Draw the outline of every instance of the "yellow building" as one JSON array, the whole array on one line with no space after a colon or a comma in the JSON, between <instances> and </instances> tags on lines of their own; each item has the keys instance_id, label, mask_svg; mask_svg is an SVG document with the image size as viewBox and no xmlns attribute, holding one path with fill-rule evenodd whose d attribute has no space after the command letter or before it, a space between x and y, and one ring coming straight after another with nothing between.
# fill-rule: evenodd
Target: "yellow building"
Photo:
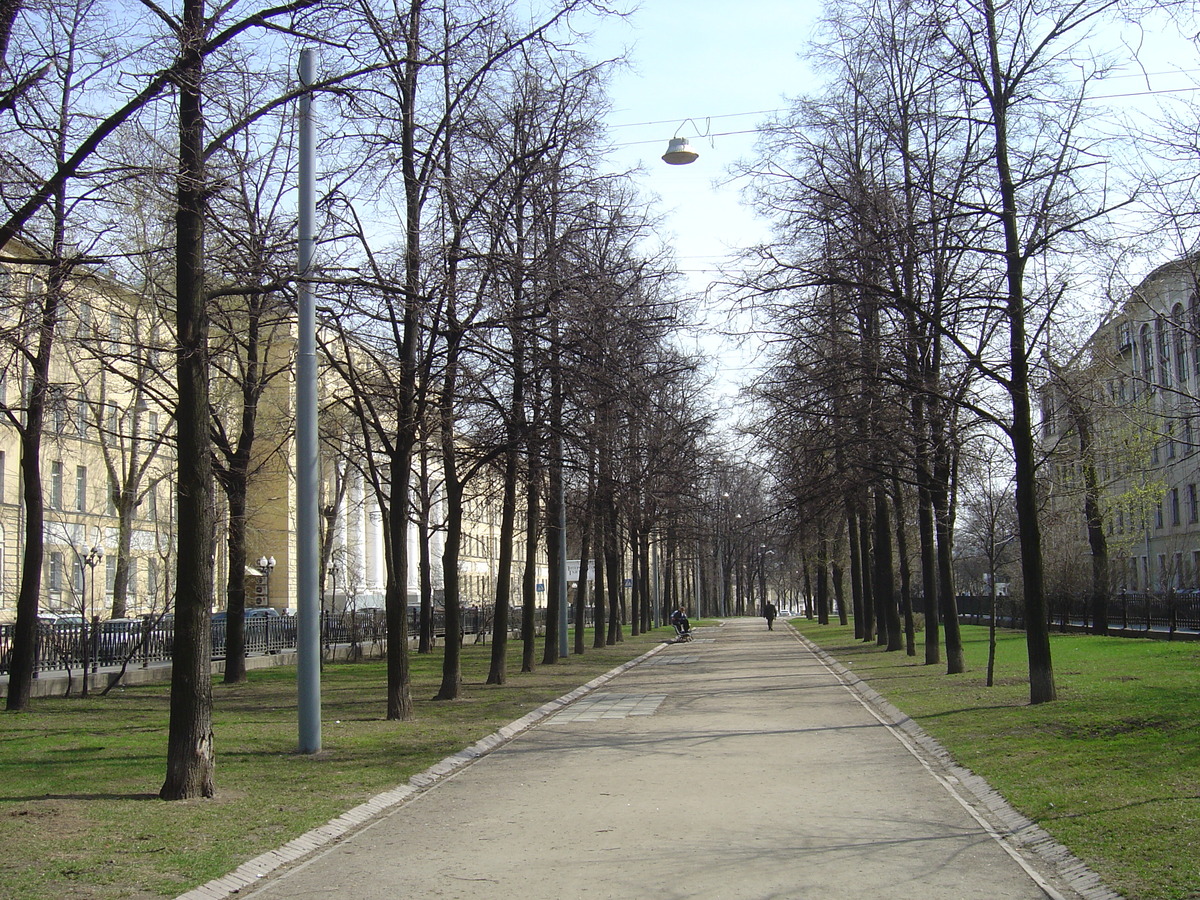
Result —
<instances>
[{"instance_id":1,"label":"yellow building","mask_svg":"<svg viewBox=\"0 0 1200 900\"><path fill-rule=\"evenodd\" d=\"M126 616L161 610L169 601L173 554L170 475L174 465L165 392L158 389L152 371L164 361L154 348L159 338L158 315L151 304L91 272L77 272L62 284L49 374L41 452L45 523L41 610L51 613L109 616L113 611ZM21 248L10 248L0 268L0 405L5 415L0 424L0 621L14 619L25 538L21 470L21 431L25 426L41 316L47 305L47 268Z\"/></svg>"},{"instance_id":2,"label":"yellow building","mask_svg":"<svg viewBox=\"0 0 1200 900\"><path fill-rule=\"evenodd\" d=\"M174 360L163 308L97 272L80 268L64 284L54 343L41 458L45 516L41 611L46 614L131 617L168 610L174 594L174 452L172 428ZM259 404L255 462L247 493L247 606L271 606L285 613L295 609L295 461L294 320L277 321L264 342L264 361L279 374L269 381ZM25 539L20 467L20 441L39 312L44 307L47 266L18 246L0 260L0 407L6 415L0 421L0 622L14 620ZM334 438L354 426L334 420L340 383L327 365L322 373L322 523L332 528L323 576L324 606L329 611L383 607L386 574L383 520L375 494L355 464L360 461L360 441ZM473 484L466 512L460 567L464 605L485 607L493 601L499 539L499 496L494 484ZM426 461L434 594L440 601L443 509L435 456ZM228 572L227 529L219 523L214 538L214 609L224 608ZM233 429L240 413L239 387L215 375L211 389L214 406L230 408ZM420 530L409 528L409 601L419 601ZM214 357L236 328L214 328ZM227 515L226 497L217 488L218 523ZM538 582L546 583L542 562Z\"/></svg>"}]
</instances>

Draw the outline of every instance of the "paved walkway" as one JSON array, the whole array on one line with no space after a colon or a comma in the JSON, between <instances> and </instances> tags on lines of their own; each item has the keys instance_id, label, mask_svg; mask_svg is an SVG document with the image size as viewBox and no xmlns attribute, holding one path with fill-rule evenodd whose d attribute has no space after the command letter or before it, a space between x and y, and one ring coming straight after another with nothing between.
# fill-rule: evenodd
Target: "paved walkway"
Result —
<instances>
[{"instance_id":1,"label":"paved walkway","mask_svg":"<svg viewBox=\"0 0 1200 900\"><path fill-rule=\"evenodd\" d=\"M814 900L1021 900L1114 898L1088 871L963 770L954 768L923 733L897 715L785 625L768 632L761 620L738 620L698 631L695 642L662 646L617 674L578 691L569 705L555 704L430 772L416 788L404 787L186 897L234 896L268 900L315 898L602 898L810 898Z\"/></svg>"}]
</instances>

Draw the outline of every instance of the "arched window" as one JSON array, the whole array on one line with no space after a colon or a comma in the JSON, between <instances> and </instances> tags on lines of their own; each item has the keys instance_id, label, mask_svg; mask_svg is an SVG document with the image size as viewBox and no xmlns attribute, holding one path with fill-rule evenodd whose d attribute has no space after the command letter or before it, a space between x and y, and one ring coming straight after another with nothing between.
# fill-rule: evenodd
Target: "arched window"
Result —
<instances>
[{"instance_id":1,"label":"arched window","mask_svg":"<svg viewBox=\"0 0 1200 900\"><path fill-rule=\"evenodd\" d=\"M1154 361L1155 353L1154 348L1153 335L1149 324L1143 324L1140 331L1140 345L1142 357L1142 378L1148 389L1152 389L1154 385Z\"/></svg>"},{"instance_id":2,"label":"arched window","mask_svg":"<svg viewBox=\"0 0 1200 900\"><path fill-rule=\"evenodd\" d=\"M1190 298L1189 306L1188 330L1191 336L1193 363L1193 372L1200 379L1200 297L1194 293Z\"/></svg>"},{"instance_id":3,"label":"arched window","mask_svg":"<svg viewBox=\"0 0 1200 900\"><path fill-rule=\"evenodd\" d=\"M1159 361L1159 372L1160 384L1164 387L1170 387L1172 383L1172 371L1170 361L1170 349L1169 326L1167 320L1161 315L1157 315L1155 323Z\"/></svg>"},{"instance_id":4,"label":"arched window","mask_svg":"<svg viewBox=\"0 0 1200 900\"><path fill-rule=\"evenodd\" d=\"M1188 379L1188 365L1186 348L1187 342L1187 332L1184 311L1182 304L1176 304L1172 311L1171 320L1174 360L1176 379L1181 387L1186 386Z\"/></svg>"}]
</instances>

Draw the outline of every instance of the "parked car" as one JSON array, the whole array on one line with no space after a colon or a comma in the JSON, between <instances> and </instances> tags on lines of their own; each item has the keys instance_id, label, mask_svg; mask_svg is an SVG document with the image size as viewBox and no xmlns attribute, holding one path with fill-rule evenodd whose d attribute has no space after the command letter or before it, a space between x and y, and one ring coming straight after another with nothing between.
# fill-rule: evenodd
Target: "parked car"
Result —
<instances>
[{"instance_id":1,"label":"parked car","mask_svg":"<svg viewBox=\"0 0 1200 900\"><path fill-rule=\"evenodd\" d=\"M83 616L76 614L70 614L51 611L43 611L38 613L38 619L39 623L47 624L53 626L78 626L83 624L84 620Z\"/></svg>"},{"instance_id":2,"label":"parked car","mask_svg":"<svg viewBox=\"0 0 1200 900\"><path fill-rule=\"evenodd\" d=\"M270 607L249 607L244 610L244 616L246 619L259 618L280 617L279 611ZM227 610L220 610L212 614L212 622L222 622L226 621L228 615Z\"/></svg>"}]
</instances>

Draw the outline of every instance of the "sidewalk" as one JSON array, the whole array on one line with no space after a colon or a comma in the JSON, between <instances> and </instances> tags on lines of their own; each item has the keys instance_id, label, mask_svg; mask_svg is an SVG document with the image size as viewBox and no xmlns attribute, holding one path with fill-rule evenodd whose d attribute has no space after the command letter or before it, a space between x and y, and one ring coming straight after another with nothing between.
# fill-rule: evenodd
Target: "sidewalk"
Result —
<instances>
[{"instance_id":1,"label":"sidewalk","mask_svg":"<svg viewBox=\"0 0 1200 900\"><path fill-rule=\"evenodd\" d=\"M231 896L283 900L336 896L351 898L632 898L810 898L814 900L1009 900L1115 898L1087 870L964 771L953 767L912 723L890 724L900 718L783 624L773 632L754 618L700 630L692 643L664 645L567 705L515 725L511 741L496 737L486 755L462 754L433 769L428 787L401 789L186 896L190 900Z\"/></svg>"}]
</instances>

